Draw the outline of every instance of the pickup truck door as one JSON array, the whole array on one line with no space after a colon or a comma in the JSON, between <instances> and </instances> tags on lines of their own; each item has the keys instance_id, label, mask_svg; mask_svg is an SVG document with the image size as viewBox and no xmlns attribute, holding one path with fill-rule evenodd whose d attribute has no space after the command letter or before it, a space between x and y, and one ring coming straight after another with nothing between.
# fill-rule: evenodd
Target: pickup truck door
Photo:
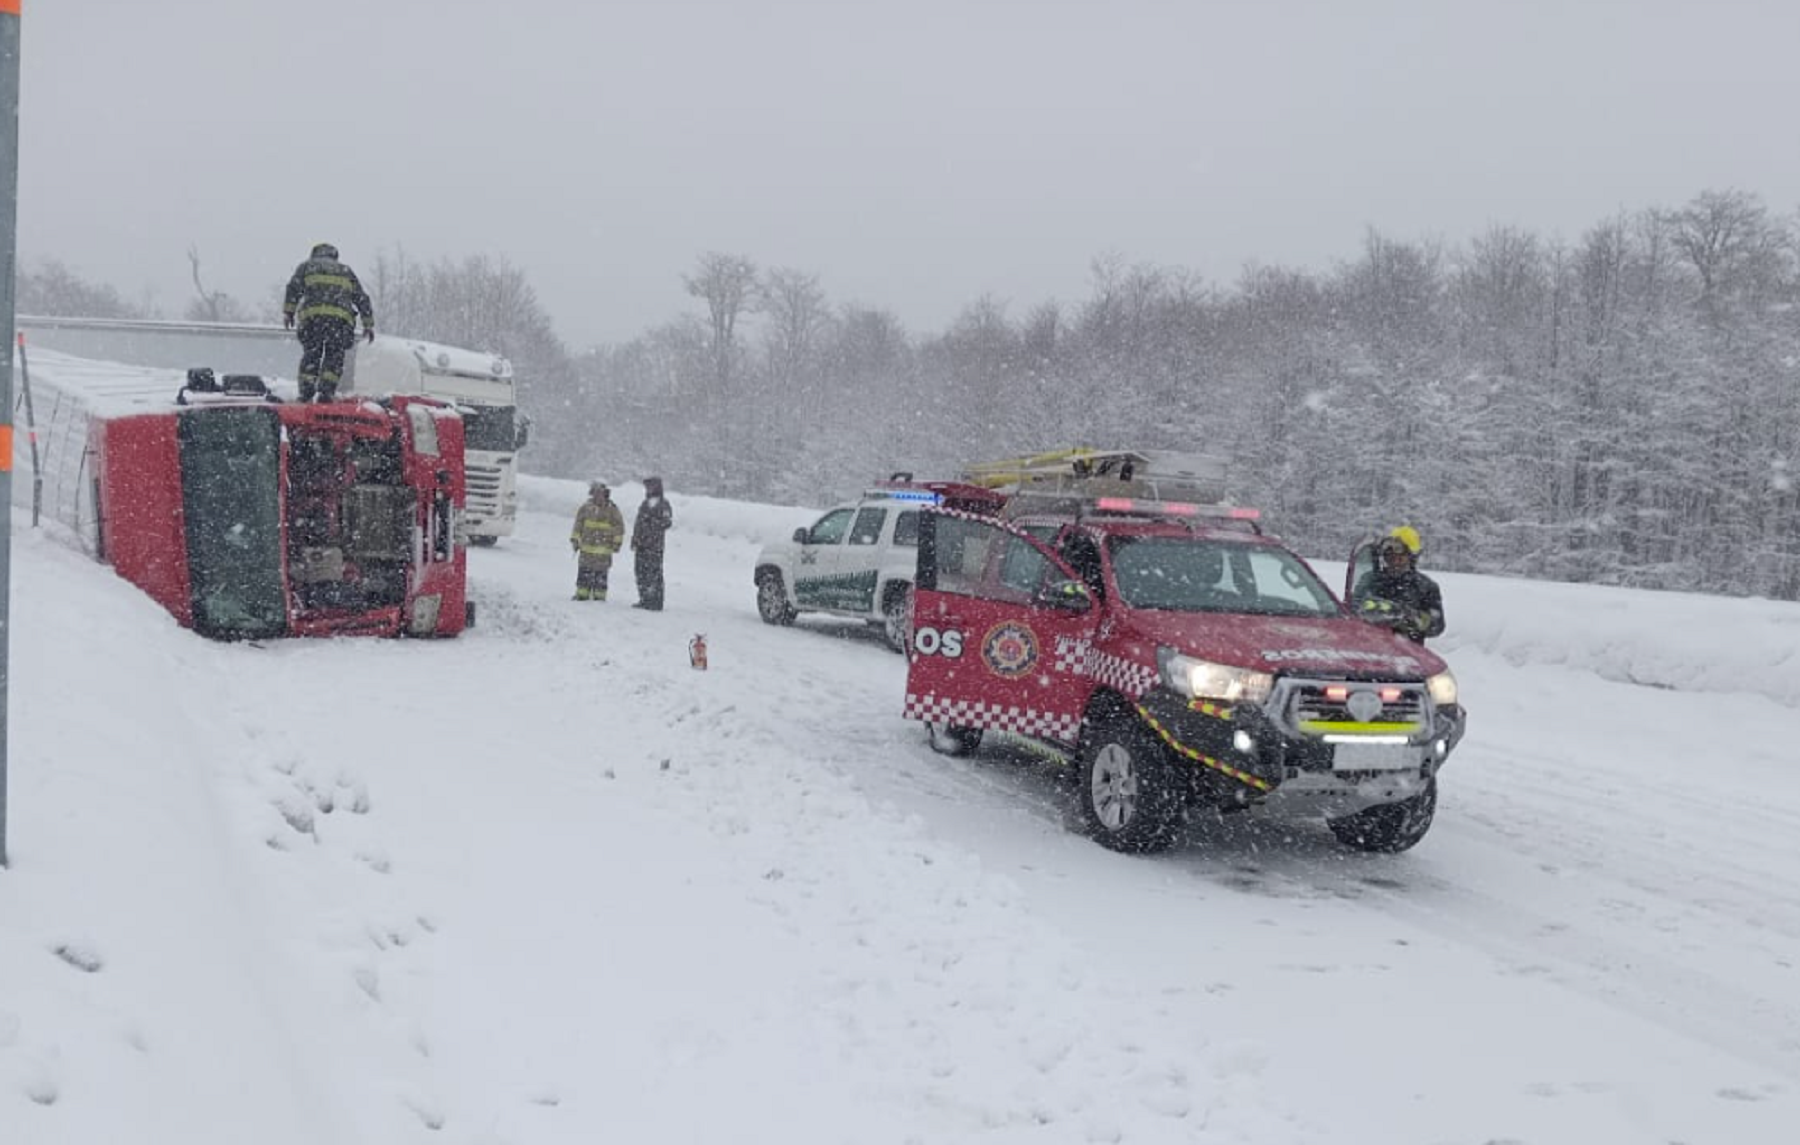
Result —
<instances>
[{"instance_id":1,"label":"pickup truck door","mask_svg":"<svg viewBox=\"0 0 1800 1145\"><path fill-rule=\"evenodd\" d=\"M840 595L836 590L835 578L840 568L843 545L856 510L852 506L829 511L809 528L796 532L795 540L798 547L794 559L794 593L796 604L805 608L837 608Z\"/></svg>"},{"instance_id":2,"label":"pickup truck door","mask_svg":"<svg viewBox=\"0 0 1800 1145\"><path fill-rule=\"evenodd\" d=\"M1357 584L1375 570L1375 539L1363 539L1354 549L1347 563L1343 599L1353 612L1357 612L1361 603L1354 599L1354 591Z\"/></svg>"},{"instance_id":3,"label":"pickup truck door","mask_svg":"<svg viewBox=\"0 0 1800 1145\"><path fill-rule=\"evenodd\" d=\"M1073 745L1090 686L1086 671L1087 653L1099 622L1099 611L1077 574L1040 540L991 518L931 510L921 515L905 716L951 727L994 729Z\"/></svg>"},{"instance_id":4,"label":"pickup truck door","mask_svg":"<svg viewBox=\"0 0 1800 1145\"><path fill-rule=\"evenodd\" d=\"M857 509L839 558L840 562L833 584L832 594L840 602L835 606L866 614L875 612L876 594L885 552L884 533L892 515L890 505L865 505Z\"/></svg>"}]
</instances>

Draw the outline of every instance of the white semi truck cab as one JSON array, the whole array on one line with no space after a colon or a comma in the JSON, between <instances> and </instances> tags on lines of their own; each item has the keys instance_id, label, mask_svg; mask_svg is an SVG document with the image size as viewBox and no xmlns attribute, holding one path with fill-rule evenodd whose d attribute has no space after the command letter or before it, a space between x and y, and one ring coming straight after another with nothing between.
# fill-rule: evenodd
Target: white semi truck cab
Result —
<instances>
[{"instance_id":1,"label":"white semi truck cab","mask_svg":"<svg viewBox=\"0 0 1800 1145\"><path fill-rule=\"evenodd\" d=\"M342 391L372 394L418 394L450 401L459 408L465 427L467 508L463 519L465 535L470 544L489 545L514 531L517 508L517 452L527 444L528 421L518 414L513 370L506 358L419 340L378 334L372 343L360 343L347 362L347 374Z\"/></svg>"}]
</instances>

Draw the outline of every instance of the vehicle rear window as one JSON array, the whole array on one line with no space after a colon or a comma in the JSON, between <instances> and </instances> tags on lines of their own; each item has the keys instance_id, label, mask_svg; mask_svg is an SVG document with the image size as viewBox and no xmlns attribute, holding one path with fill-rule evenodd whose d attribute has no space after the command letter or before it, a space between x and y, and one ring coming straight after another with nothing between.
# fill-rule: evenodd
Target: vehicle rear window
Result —
<instances>
[{"instance_id":1,"label":"vehicle rear window","mask_svg":"<svg viewBox=\"0 0 1800 1145\"><path fill-rule=\"evenodd\" d=\"M919 539L919 514L917 510L907 510L899 513L896 519L892 544L896 546L905 547L917 547Z\"/></svg>"},{"instance_id":2,"label":"vehicle rear window","mask_svg":"<svg viewBox=\"0 0 1800 1145\"><path fill-rule=\"evenodd\" d=\"M849 536L849 544L854 545L873 545L878 543L887 512L885 508L862 508L857 514Z\"/></svg>"},{"instance_id":3,"label":"vehicle rear window","mask_svg":"<svg viewBox=\"0 0 1800 1145\"><path fill-rule=\"evenodd\" d=\"M1321 617L1338 615L1338 605L1328 589L1293 555L1273 546L1241 544L1205 538L1155 537L1112 537L1107 542L1115 582L1122 599L1131 607L1170 611Z\"/></svg>"}]
</instances>

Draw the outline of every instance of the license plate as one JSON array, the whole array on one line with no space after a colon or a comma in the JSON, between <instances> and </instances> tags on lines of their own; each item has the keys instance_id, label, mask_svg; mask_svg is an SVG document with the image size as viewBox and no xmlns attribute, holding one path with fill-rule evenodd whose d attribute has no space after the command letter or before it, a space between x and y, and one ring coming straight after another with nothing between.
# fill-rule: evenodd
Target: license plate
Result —
<instances>
[{"instance_id":1,"label":"license plate","mask_svg":"<svg viewBox=\"0 0 1800 1145\"><path fill-rule=\"evenodd\" d=\"M1419 747L1408 745L1338 743L1334 745L1333 769L1339 771L1386 771L1411 769L1420 765L1421 756Z\"/></svg>"}]
</instances>

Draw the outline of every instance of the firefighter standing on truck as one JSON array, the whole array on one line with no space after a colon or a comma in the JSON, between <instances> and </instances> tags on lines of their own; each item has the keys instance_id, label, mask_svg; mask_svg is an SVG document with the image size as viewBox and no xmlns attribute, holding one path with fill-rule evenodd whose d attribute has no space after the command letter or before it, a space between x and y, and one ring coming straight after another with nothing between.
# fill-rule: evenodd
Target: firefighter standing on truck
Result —
<instances>
[{"instance_id":1,"label":"firefighter standing on truck","mask_svg":"<svg viewBox=\"0 0 1800 1145\"><path fill-rule=\"evenodd\" d=\"M1388 627L1419 644L1444 632L1445 621L1440 589L1432 579L1416 570L1417 561L1422 549L1422 541L1417 530L1406 524L1390 530L1375 546L1375 567L1359 579L1352 591L1352 605L1361 619Z\"/></svg>"},{"instance_id":2,"label":"firefighter standing on truck","mask_svg":"<svg viewBox=\"0 0 1800 1145\"><path fill-rule=\"evenodd\" d=\"M343 373L345 354L355 343L357 317L361 319L365 339L374 341L373 305L353 269L338 260L338 249L328 242L313 246L310 257L298 266L286 286L283 311L285 327L293 329L298 321L298 337L303 347L298 379L300 401L332 402Z\"/></svg>"},{"instance_id":3,"label":"firefighter standing on truck","mask_svg":"<svg viewBox=\"0 0 1800 1145\"><path fill-rule=\"evenodd\" d=\"M607 598L608 578L613 556L624 546L625 528L622 512L610 499L610 488L599 480L590 484L589 497L577 511L570 538L572 550L579 556L576 587L573 599L578 601L597 600L603 601Z\"/></svg>"}]
</instances>

